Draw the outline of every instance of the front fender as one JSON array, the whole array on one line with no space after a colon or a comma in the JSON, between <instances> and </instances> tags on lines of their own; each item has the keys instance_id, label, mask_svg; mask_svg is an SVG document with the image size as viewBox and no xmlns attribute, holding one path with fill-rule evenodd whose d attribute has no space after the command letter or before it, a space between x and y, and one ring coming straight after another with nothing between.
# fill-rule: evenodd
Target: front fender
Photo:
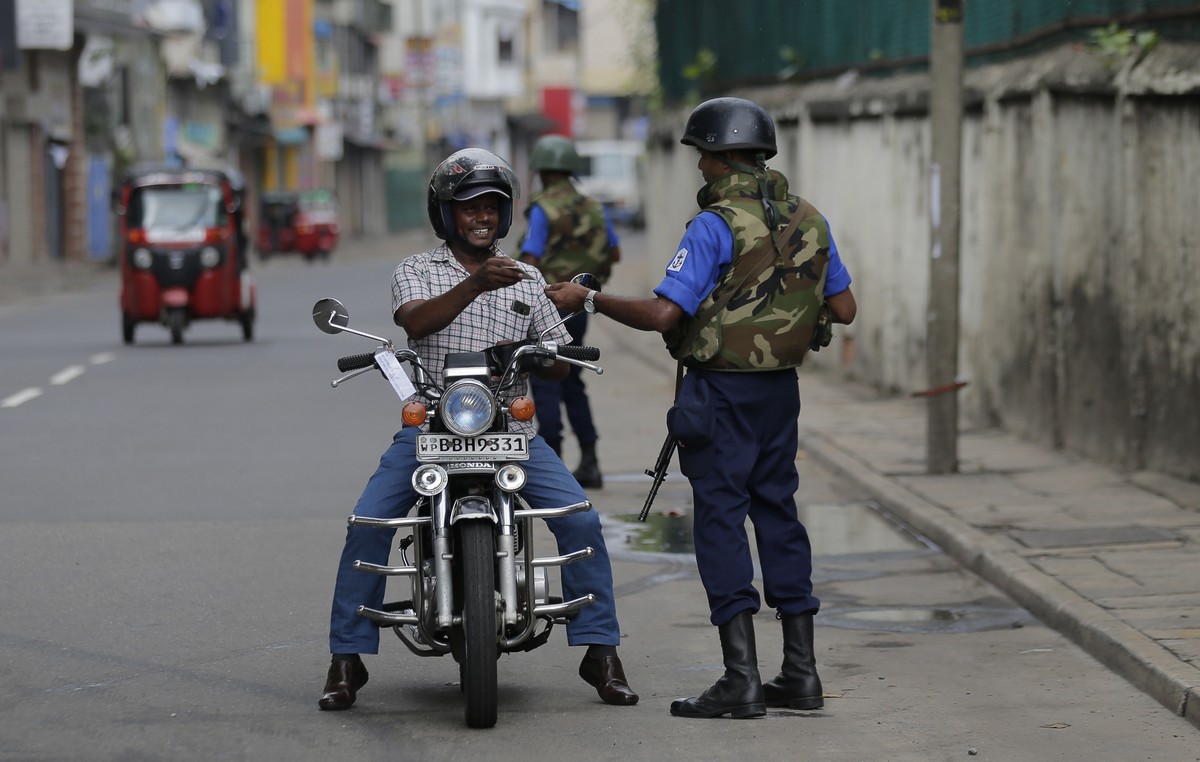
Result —
<instances>
[{"instance_id":1,"label":"front fender","mask_svg":"<svg viewBox=\"0 0 1200 762\"><path fill-rule=\"evenodd\" d=\"M450 511L449 524L452 526L461 520L489 520L494 524L499 523L498 515L491 500L483 496L474 495L462 497L456 500Z\"/></svg>"}]
</instances>

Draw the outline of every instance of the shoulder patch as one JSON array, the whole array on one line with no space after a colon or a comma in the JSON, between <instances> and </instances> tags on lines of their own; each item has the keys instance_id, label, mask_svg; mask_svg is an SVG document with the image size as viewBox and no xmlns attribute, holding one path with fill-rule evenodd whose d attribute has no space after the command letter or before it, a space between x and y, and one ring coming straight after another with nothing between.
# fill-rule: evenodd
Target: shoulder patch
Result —
<instances>
[{"instance_id":1,"label":"shoulder patch","mask_svg":"<svg viewBox=\"0 0 1200 762\"><path fill-rule=\"evenodd\" d=\"M685 248L680 248L677 252L667 268L668 271L678 272L681 271L688 255L688 250Z\"/></svg>"}]
</instances>

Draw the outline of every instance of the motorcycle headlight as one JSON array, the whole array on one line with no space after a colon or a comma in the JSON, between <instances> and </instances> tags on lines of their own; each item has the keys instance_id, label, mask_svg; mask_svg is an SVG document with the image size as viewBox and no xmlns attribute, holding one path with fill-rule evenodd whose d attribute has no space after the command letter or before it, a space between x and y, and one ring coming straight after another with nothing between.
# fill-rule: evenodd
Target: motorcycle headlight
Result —
<instances>
[{"instance_id":1,"label":"motorcycle headlight","mask_svg":"<svg viewBox=\"0 0 1200 762\"><path fill-rule=\"evenodd\" d=\"M212 268L218 265L221 258L219 250L211 246L207 246L202 249L200 253L200 262L203 267L208 268Z\"/></svg>"},{"instance_id":2,"label":"motorcycle headlight","mask_svg":"<svg viewBox=\"0 0 1200 762\"><path fill-rule=\"evenodd\" d=\"M495 398L484 384L474 379L465 379L451 386L443 395L439 404L439 414L448 430L461 436L475 436L487 430L492 424L498 411L498 404Z\"/></svg>"},{"instance_id":3,"label":"motorcycle headlight","mask_svg":"<svg viewBox=\"0 0 1200 762\"><path fill-rule=\"evenodd\" d=\"M154 261L151 252L145 248L138 248L132 253L131 258L132 264L139 269L149 269Z\"/></svg>"}]
</instances>

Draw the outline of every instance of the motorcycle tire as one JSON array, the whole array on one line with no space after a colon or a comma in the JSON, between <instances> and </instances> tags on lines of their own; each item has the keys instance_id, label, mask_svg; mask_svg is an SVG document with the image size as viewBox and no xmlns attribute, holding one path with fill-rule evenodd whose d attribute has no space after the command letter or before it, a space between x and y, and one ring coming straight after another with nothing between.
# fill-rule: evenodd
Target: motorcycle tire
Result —
<instances>
[{"instance_id":1,"label":"motorcycle tire","mask_svg":"<svg viewBox=\"0 0 1200 762\"><path fill-rule=\"evenodd\" d=\"M462 631L464 655L461 672L466 704L466 724L474 728L490 728L496 724L498 695L497 684L497 610L495 590L495 550L492 524L482 521L465 521L459 528L459 552L461 556L462 588Z\"/></svg>"},{"instance_id":2,"label":"motorcycle tire","mask_svg":"<svg viewBox=\"0 0 1200 762\"><path fill-rule=\"evenodd\" d=\"M183 333L185 325L186 317L183 311L178 309L173 309L168 314L168 327L170 332L172 344L181 344L183 341Z\"/></svg>"}]
</instances>

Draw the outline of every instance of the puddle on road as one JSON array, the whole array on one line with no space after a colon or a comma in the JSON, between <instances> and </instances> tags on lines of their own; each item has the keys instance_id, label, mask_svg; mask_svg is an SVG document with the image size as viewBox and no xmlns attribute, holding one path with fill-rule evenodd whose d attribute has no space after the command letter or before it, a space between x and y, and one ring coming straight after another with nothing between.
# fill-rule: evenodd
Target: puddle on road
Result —
<instances>
[{"instance_id":1,"label":"puddle on road","mask_svg":"<svg viewBox=\"0 0 1200 762\"><path fill-rule=\"evenodd\" d=\"M799 518L806 525L815 556L822 556L912 550L927 547L919 539L883 515L871 502L857 502L841 504L806 504L798 507ZM645 523L639 522L637 514L613 516L619 523L620 540L627 550L646 552L690 554L695 551L692 536L693 525L691 505L650 513Z\"/></svg>"}]
</instances>

